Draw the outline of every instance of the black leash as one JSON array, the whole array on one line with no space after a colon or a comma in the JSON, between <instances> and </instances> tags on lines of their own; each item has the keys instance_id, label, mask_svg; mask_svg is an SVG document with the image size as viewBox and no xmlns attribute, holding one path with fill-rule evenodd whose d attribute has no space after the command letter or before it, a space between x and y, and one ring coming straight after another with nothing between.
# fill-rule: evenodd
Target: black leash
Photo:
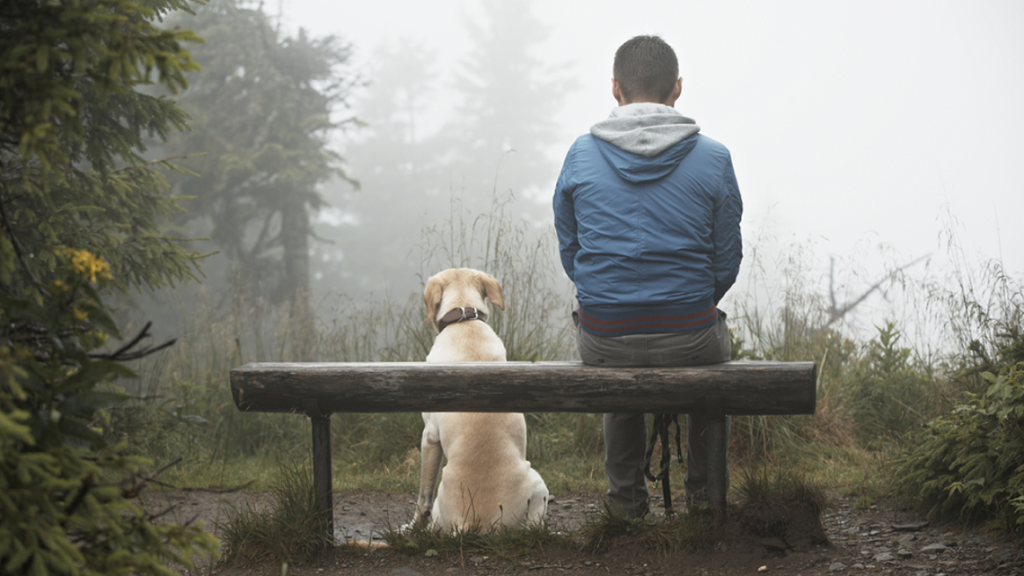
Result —
<instances>
[{"instance_id":1,"label":"black leash","mask_svg":"<svg viewBox=\"0 0 1024 576\"><path fill-rule=\"evenodd\" d=\"M674 423L676 428L675 435L678 463L683 464L683 457L680 440L681 436L677 414L654 414L653 429L647 445L644 461L644 473L647 478L656 483L661 481L662 485L666 515L672 514L670 481L669 476L671 457L669 435L670 427ZM660 439L662 447L661 472L657 475L652 475L650 468L655 442Z\"/></svg>"}]
</instances>

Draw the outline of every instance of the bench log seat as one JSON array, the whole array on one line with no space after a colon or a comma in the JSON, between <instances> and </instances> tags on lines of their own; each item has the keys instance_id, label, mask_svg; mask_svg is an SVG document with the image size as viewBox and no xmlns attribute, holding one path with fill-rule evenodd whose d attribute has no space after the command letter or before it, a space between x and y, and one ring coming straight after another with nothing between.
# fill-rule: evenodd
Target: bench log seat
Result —
<instances>
[{"instance_id":1,"label":"bench log seat","mask_svg":"<svg viewBox=\"0 0 1024 576\"><path fill-rule=\"evenodd\" d=\"M331 413L438 412L565 412L588 413L623 412L666 413L706 413L709 418L709 502L723 512L726 502L726 415L765 415L814 414L816 403L817 367L814 362L743 361L692 367L645 367L611 368L588 366L578 362L529 362L439 363L411 362L352 363L251 363L231 370L230 383L235 404L240 411L300 413L311 418L314 484L320 512L326 515L333 535L333 511L329 425Z\"/></svg>"}]
</instances>

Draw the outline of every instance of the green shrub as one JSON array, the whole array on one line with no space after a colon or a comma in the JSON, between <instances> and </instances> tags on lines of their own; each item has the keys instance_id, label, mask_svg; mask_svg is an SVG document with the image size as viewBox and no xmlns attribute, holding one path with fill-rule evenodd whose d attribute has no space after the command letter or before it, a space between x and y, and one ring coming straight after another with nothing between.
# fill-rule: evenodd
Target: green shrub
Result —
<instances>
[{"instance_id":1,"label":"green shrub","mask_svg":"<svg viewBox=\"0 0 1024 576\"><path fill-rule=\"evenodd\" d=\"M932 287L929 299L945 310L944 334L956 347L944 363L951 390L959 391L956 402L948 412L933 420L911 437L895 464L893 476L900 495L919 505L934 517L970 522L995 521L1024 539L1024 376L1024 290L1020 282L1006 275L998 263L990 263L982 269L981 282L957 269L954 275L955 289Z\"/></svg>"},{"instance_id":2,"label":"green shrub","mask_svg":"<svg viewBox=\"0 0 1024 576\"><path fill-rule=\"evenodd\" d=\"M984 392L977 394L967 393L966 402L956 405L951 414L937 418L915 437L898 464L896 471L902 493L923 504L932 516L972 521L1004 517L1009 529L1024 533L1024 401L1024 361L1004 368L998 375L986 372L983 377L990 384Z\"/></svg>"},{"instance_id":3,"label":"green shrub","mask_svg":"<svg viewBox=\"0 0 1024 576\"><path fill-rule=\"evenodd\" d=\"M104 341L118 332L92 284L93 276L68 265L64 279L55 283L52 297L38 300L0 296L0 323L16 329L0 333L0 572L7 574L173 574L167 565L173 563L191 568L194 554L211 554L217 550L217 540L197 526L160 524L133 500L145 485L143 468L151 462L144 458L126 455L124 443L107 444L96 425L106 419L106 410L123 402L126 396L110 384L115 378L132 374L119 360L132 346L110 354L98 351ZM105 274L105 262L89 254L91 265ZM24 341L25 334L34 334L37 340Z\"/></svg>"},{"instance_id":4,"label":"green shrub","mask_svg":"<svg viewBox=\"0 0 1024 576\"><path fill-rule=\"evenodd\" d=\"M913 350L898 345L902 335L893 322L889 322L883 327L879 327L877 338L867 344L863 354L844 375L844 384L840 391L845 406L856 428L858 437L863 444L869 446L892 439L899 439L948 407L941 392L941 386L928 369L920 367L913 361Z\"/></svg>"},{"instance_id":5,"label":"green shrub","mask_svg":"<svg viewBox=\"0 0 1024 576\"><path fill-rule=\"evenodd\" d=\"M161 523L134 500L145 484L147 460L126 454L124 443L104 441L100 429L110 409L127 399L112 383L133 374L124 363L155 350L145 345L148 326L122 345L107 345L121 337L110 306L99 297L112 291L157 287L196 277L200 255L184 249L181 239L166 234L161 221L181 209L168 194L162 170L175 168L168 161L144 162L144 136L162 137L187 126L187 115L170 99L142 94L140 86L160 85L173 92L186 87L184 73L198 68L183 45L199 39L189 30L160 30L157 23L176 10L191 10L188 0L98 0L86 2L46 2L6 0L0 3L0 574L174 574L174 568L193 568L194 555L215 554L218 541L200 527Z\"/></svg>"}]
</instances>

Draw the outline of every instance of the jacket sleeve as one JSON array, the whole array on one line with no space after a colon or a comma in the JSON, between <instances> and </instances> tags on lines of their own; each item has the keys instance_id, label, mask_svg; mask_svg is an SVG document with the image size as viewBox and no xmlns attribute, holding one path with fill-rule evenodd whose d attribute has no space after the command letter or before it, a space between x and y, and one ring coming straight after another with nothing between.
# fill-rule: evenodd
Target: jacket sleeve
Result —
<instances>
[{"instance_id":1,"label":"jacket sleeve","mask_svg":"<svg viewBox=\"0 0 1024 576\"><path fill-rule=\"evenodd\" d=\"M714 248L712 265L715 277L714 300L716 305L734 283L738 275L742 254L742 240L740 226L742 211L742 201L730 155L726 161L722 176L720 191L713 218L712 240Z\"/></svg>"},{"instance_id":2,"label":"jacket sleeve","mask_svg":"<svg viewBox=\"0 0 1024 576\"><path fill-rule=\"evenodd\" d=\"M575 144L567 154L555 187L555 191L553 199L554 222L558 240L560 257L563 268L570 279L574 281L574 263L576 254L581 249L577 234L577 223L574 210L573 195L576 186L573 180L573 163Z\"/></svg>"}]
</instances>

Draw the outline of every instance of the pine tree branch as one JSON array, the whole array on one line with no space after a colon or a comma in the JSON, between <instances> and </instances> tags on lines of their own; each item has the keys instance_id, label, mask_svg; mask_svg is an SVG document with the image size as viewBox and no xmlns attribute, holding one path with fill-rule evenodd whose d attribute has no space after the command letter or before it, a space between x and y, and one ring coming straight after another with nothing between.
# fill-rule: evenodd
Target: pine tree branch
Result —
<instances>
[{"instance_id":1,"label":"pine tree branch","mask_svg":"<svg viewBox=\"0 0 1024 576\"><path fill-rule=\"evenodd\" d=\"M147 170L159 165L169 168L174 168L173 161L187 160L192 158L206 156L205 152L171 156L149 161L139 164L135 164L129 165L110 171L111 174L130 172L136 170Z\"/></svg>"},{"instance_id":2,"label":"pine tree branch","mask_svg":"<svg viewBox=\"0 0 1024 576\"><path fill-rule=\"evenodd\" d=\"M8 217L3 198L3 189L0 188L0 216L3 226L11 240L16 256L32 283L44 296L49 297L49 292L42 287L32 270L29 266L25 258L23 249L16 235ZM3 187L2 181L0 186Z\"/></svg>"},{"instance_id":3,"label":"pine tree branch","mask_svg":"<svg viewBox=\"0 0 1024 576\"><path fill-rule=\"evenodd\" d=\"M148 481L153 479L139 475L140 479L122 494L125 498L134 498L138 496ZM157 476L167 469L181 462L183 456L179 456L153 473L153 477Z\"/></svg>"},{"instance_id":4,"label":"pine tree branch","mask_svg":"<svg viewBox=\"0 0 1024 576\"><path fill-rule=\"evenodd\" d=\"M69 504L65 510L63 523L61 523L62 527L66 526L72 515L80 505L88 492L94 484L93 477L91 474L83 479L80 489L74 500Z\"/></svg>"},{"instance_id":5,"label":"pine tree branch","mask_svg":"<svg viewBox=\"0 0 1024 576\"><path fill-rule=\"evenodd\" d=\"M176 343L176 339L171 339L161 344L154 347L144 348L134 352L129 352L142 340L152 335L148 332L153 322L147 322L141 331L131 340L113 353L92 353L88 354L89 358L122 362L139 359L169 347Z\"/></svg>"}]
</instances>

